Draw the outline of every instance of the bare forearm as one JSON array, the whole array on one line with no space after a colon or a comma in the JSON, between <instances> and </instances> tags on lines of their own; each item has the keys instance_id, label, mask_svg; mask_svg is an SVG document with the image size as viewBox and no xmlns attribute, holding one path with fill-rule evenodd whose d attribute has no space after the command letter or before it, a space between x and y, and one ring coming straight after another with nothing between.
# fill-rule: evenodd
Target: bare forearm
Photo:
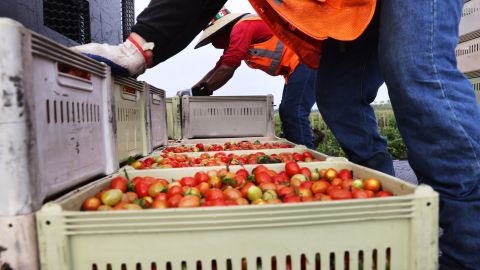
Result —
<instances>
[{"instance_id":1,"label":"bare forearm","mask_svg":"<svg viewBox=\"0 0 480 270\"><path fill-rule=\"evenodd\" d=\"M204 82L207 83L208 88L210 91L214 91L218 89L224 85L232 78L236 68L225 65L221 65L215 69L211 70L197 85Z\"/></svg>"}]
</instances>

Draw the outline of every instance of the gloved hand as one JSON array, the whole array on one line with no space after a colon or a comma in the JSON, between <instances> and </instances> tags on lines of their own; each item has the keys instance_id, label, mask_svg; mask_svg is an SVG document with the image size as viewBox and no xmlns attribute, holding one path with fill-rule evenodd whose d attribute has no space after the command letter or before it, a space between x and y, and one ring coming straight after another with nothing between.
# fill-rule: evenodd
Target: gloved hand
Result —
<instances>
[{"instance_id":1,"label":"gloved hand","mask_svg":"<svg viewBox=\"0 0 480 270\"><path fill-rule=\"evenodd\" d=\"M103 62L110 66L113 73L121 76L130 76L135 77L143 73L147 67L147 60L140 50L143 48L137 46L128 38L124 43L118 45L114 45L93 43L72 47L72 50L85 55L98 61ZM153 47L151 43L148 44Z\"/></svg>"},{"instance_id":2,"label":"gloved hand","mask_svg":"<svg viewBox=\"0 0 480 270\"><path fill-rule=\"evenodd\" d=\"M204 83L200 83L200 85L193 87L192 88L192 95L195 96L210 96L214 93L213 92L209 90L207 83L203 82Z\"/></svg>"},{"instance_id":3,"label":"gloved hand","mask_svg":"<svg viewBox=\"0 0 480 270\"><path fill-rule=\"evenodd\" d=\"M181 97L182 96L186 96L184 95L191 96L192 96L192 89L184 89L186 90L181 90L177 91L177 94L176 95Z\"/></svg>"}]
</instances>

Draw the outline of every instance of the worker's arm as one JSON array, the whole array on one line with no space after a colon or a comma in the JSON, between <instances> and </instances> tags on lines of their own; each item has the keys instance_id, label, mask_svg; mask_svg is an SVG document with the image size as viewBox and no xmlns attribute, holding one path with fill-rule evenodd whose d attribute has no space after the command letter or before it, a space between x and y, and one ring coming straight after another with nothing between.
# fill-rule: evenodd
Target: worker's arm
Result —
<instances>
[{"instance_id":1,"label":"worker's arm","mask_svg":"<svg viewBox=\"0 0 480 270\"><path fill-rule=\"evenodd\" d=\"M196 85L192 87L192 89L198 86L203 83L206 83L208 90L212 92L218 89L224 85L232 78L236 68L223 64L213 69L205 76Z\"/></svg>"}]
</instances>

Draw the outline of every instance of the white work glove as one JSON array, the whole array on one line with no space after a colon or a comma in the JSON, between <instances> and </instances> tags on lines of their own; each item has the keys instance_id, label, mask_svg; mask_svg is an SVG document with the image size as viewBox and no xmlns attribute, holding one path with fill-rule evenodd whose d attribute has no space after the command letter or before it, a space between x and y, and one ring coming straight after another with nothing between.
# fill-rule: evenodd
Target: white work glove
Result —
<instances>
[{"instance_id":1,"label":"white work glove","mask_svg":"<svg viewBox=\"0 0 480 270\"><path fill-rule=\"evenodd\" d=\"M176 95L181 97L182 96L186 96L184 95L191 96L192 96L192 90L190 87L189 89L181 90L178 91Z\"/></svg>"},{"instance_id":2,"label":"white work glove","mask_svg":"<svg viewBox=\"0 0 480 270\"><path fill-rule=\"evenodd\" d=\"M140 51L128 38L123 44L115 45L92 43L70 48L78 53L82 53L94 59L107 64L112 67L112 73L123 76L130 76L135 77L143 73L147 67L147 63L144 57Z\"/></svg>"}]
</instances>

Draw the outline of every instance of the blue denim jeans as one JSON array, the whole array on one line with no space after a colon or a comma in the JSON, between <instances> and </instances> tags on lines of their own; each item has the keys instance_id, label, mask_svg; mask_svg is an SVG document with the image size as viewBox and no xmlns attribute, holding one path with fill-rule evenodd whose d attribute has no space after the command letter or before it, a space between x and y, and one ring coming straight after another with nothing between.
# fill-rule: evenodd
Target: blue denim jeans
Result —
<instances>
[{"instance_id":1,"label":"blue denim jeans","mask_svg":"<svg viewBox=\"0 0 480 270\"><path fill-rule=\"evenodd\" d=\"M316 71L301 63L290 76L288 82L284 87L281 103L279 107L279 112L282 123L282 129L285 138L294 143L304 145L309 148L313 148L313 137L309 118L311 110L315 102L315 85Z\"/></svg>"},{"instance_id":2,"label":"blue denim jeans","mask_svg":"<svg viewBox=\"0 0 480 270\"><path fill-rule=\"evenodd\" d=\"M408 149L409 162L421 183L431 185L440 195L440 226L444 231L439 240L442 253L440 260L441 269L480 269L480 110L476 102L473 88L461 73L457 70L454 50L458 41L457 35L463 0L444 1L440 0L400 1L382 1L380 9L380 22L377 29L369 28L358 40L341 45L337 42L326 42L324 54L319 72L319 83L317 93L328 93L332 95L341 95L344 99L357 96L365 88L350 87L341 81L347 78L341 73L334 77L328 69L328 65L345 65L354 70L350 74L362 77L356 81L365 85L378 84L378 77L382 72L386 83L399 129ZM352 104L357 107L351 110L365 116L365 106ZM363 121L369 128L363 126L362 130L373 130L374 121ZM334 50L340 48L338 55L328 56L329 50ZM337 111L327 111L335 120ZM331 89L321 89L327 85ZM356 117L364 119L368 116Z\"/></svg>"},{"instance_id":3,"label":"blue denim jeans","mask_svg":"<svg viewBox=\"0 0 480 270\"><path fill-rule=\"evenodd\" d=\"M354 42L340 42L330 39L325 41L323 49L321 62L317 78L318 83L317 92L317 105L325 122L332 131L349 160L356 163L394 176L393 159L387 149L387 142L379 133L374 112L370 104L375 99L378 89L384 82L378 62L377 42L370 42L371 37L377 30L377 18L374 23L370 26L365 35Z\"/></svg>"}]
</instances>

